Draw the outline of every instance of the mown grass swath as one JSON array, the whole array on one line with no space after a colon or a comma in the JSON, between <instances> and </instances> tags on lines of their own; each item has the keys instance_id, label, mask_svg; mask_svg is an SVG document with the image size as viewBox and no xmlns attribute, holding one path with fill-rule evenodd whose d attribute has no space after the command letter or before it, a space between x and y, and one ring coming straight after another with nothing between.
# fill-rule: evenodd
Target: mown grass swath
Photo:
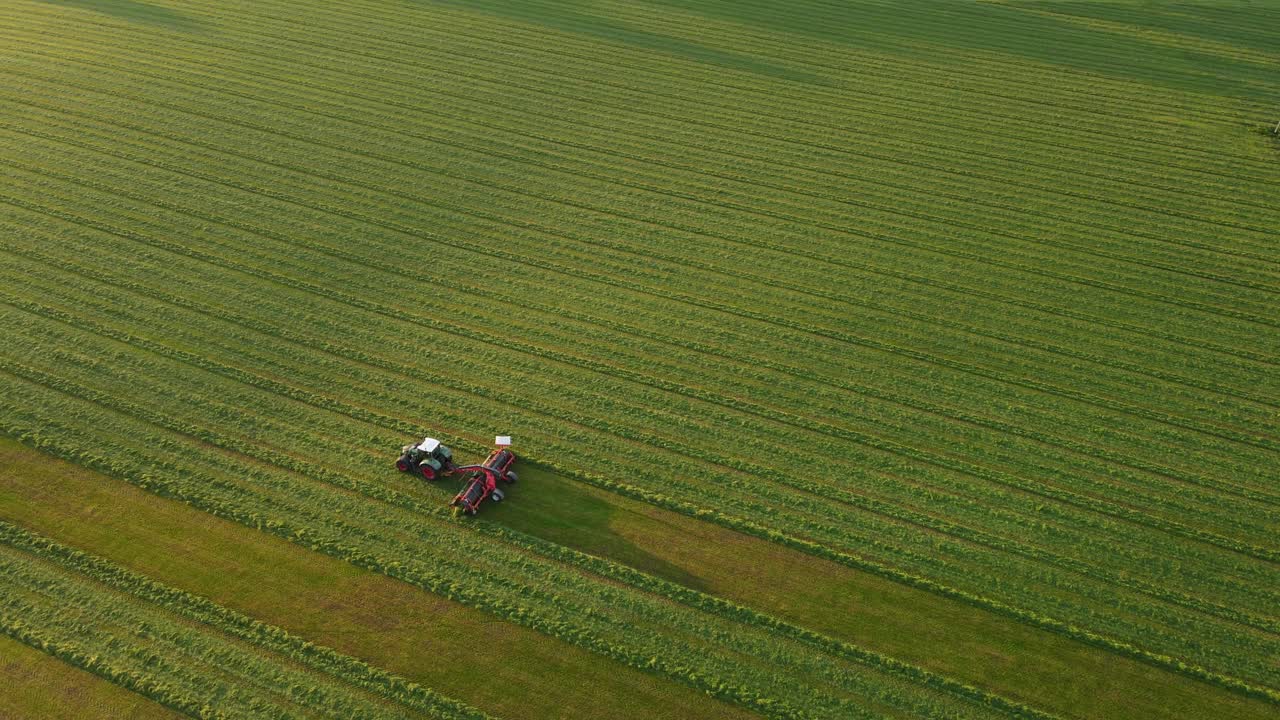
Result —
<instances>
[{"instance_id":1,"label":"mown grass swath","mask_svg":"<svg viewBox=\"0 0 1280 720\"><path fill-rule=\"evenodd\" d=\"M3 612L4 633L194 717L276 717L285 712L315 717L386 717L485 718L483 714L362 663L220 607L204 599L157 583L3 522L0 533L5 549L0 569L6 578ZM286 659L331 677L316 676L280 660ZM352 692L351 686L375 692L373 697ZM388 698L404 706L398 711L381 699ZM248 648L228 641L233 637L247 642ZM195 621L198 625L184 624L179 617Z\"/></svg>"},{"instance_id":2,"label":"mown grass swath","mask_svg":"<svg viewBox=\"0 0 1280 720\"><path fill-rule=\"evenodd\" d=\"M1280 702L1269 658L1277 653L1278 393L1276 162L1232 125L1261 102L1280 59L1255 47L1201 38L1183 24L1150 52L1193 52L1249 79L1228 99L1187 69L1107 56L1146 41L1139 14L1097 19L1010 6L959 8L945 21L931 4L807 3L783 15L768 4L600 5L589 15L549 2L309 6L280 0L255 4L184 3L188 32L126 32L134 10L115 18L30 3L0 16L0 31L14 46L1 88L0 159L13 181L0 188L4 328L22 342L0 349L6 431L151 487L775 716L851 712L852 698L867 694L910 713L968 712L993 697L992 713L1037 712L999 698L617 567L490 527L476 566L406 564L425 548L481 541L434 516L434 497L387 475L384 451L425 427L468 452L482 449L482 428L499 427L521 437L522 457L575 479L820 555L1256 697ZM878 672L826 669L814 694L787 688L832 655ZM607 597L639 604L633 613L573 615ZM774 658L784 670L730 671L741 655ZM1077 68L1046 61L1041 48L1077 48ZM685 639L709 631L708 651L686 657ZM85 431L104 449L85 453L73 440ZM751 625L740 639L706 630ZM878 25L900 45L861 33ZM755 655L782 636L781 655ZM567 595L537 591L550 577ZM382 518L359 511L374 498Z\"/></svg>"}]
</instances>

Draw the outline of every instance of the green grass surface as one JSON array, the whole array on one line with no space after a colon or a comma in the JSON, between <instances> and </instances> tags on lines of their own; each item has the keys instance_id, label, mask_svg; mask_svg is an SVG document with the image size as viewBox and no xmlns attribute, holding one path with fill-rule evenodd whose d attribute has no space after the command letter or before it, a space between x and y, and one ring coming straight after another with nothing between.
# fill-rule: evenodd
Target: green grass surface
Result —
<instances>
[{"instance_id":1,"label":"green grass surface","mask_svg":"<svg viewBox=\"0 0 1280 720\"><path fill-rule=\"evenodd\" d=\"M301 549L286 542L216 518L170 500L159 499L122 482L28 450L7 440L0 441L0 518L74 547L91 548L96 554L160 581L198 595L463 700L498 717L533 718L567 716L567 711L624 718L682 718L692 712L707 718L748 717L745 713L547 638L392 580ZM500 681L479 679L473 669L492 668Z\"/></svg>"},{"instance_id":2,"label":"green grass surface","mask_svg":"<svg viewBox=\"0 0 1280 720\"><path fill-rule=\"evenodd\" d=\"M1275 710L1280 629L1280 519L1278 151L1268 134L1280 85L1279 9L1265 3L993 2L543 2L364 0L353 2L19 2L1 9L0 228L0 431L190 506L366 568L629 667L774 717L1054 714L1087 717L1175 715L1190 702ZM546 496L523 484L487 525L453 524L439 512L441 495L388 471L395 447L429 430L466 454L480 452L493 432L513 433L525 463L548 471ZM730 528L790 551L758 554L760 571L652 538L724 537ZM846 608L864 597L884 627L836 624L816 600L787 603L770 580L794 566L798 583ZM832 566L852 581L803 582Z\"/></svg>"},{"instance_id":3,"label":"green grass surface","mask_svg":"<svg viewBox=\"0 0 1280 720\"><path fill-rule=\"evenodd\" d=\"M182 715L87 672L74 667L6 636L0 636L0 676L3 680L4 691L0 693L0 716L12 720L48 720L52 718L76 718L108 720L135 718L142 720L171 720Z\"/></svg>"}]
</instances>

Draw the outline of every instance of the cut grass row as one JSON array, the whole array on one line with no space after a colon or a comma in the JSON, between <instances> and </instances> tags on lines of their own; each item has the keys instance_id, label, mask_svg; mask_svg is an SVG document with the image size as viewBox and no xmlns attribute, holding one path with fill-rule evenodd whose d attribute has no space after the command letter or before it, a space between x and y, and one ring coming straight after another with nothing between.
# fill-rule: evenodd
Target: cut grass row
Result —
<instances>
[{"instance_id":1,"label":"cut grass row","mask_svg":"<svg viewBox=\"0 0 1280 720\"><path fill-rule=\"evenodd\" d=\"M177 501L158 498L127 483L32 451L5 439L1 475L2 517L62 542L84 548L153 579L207 597L217 603L455 697L503 718L552 718L570 707L592 716L680 718L691 712L701 717L740 718L750 715L694 692L417 589L202 512ZM476 682L472 669L491 671L496 681Z\"/></svg>"},{"instance_id":2,"label":"cut grass row","mask_svg":"<svg viewBox=\"0 0 1280 720\"><path fill-rule=\"evenodd\" d=\"M559 707L592 708L599 699L622 691L600 686L626 669L606 669L594 678L586 667L565 667L574 650L565 646L526 660L518 627L487 631L493 625L457 606L419 594L408 587L212 517L180 503L152 496L127 484L29 450L9 440L0 440L0 519L27 525L36 532L85 548L165 583L174 584L319 643L332 647L506 717L523 717L533 703L532 717ZM581 487L550 475L525 469L515 502L492 509L494 521L661 574L681 569L674 577L837 637L868 638L928 664L943 664L953 676L1003 689L1029 703L1071 716L1096 716L1111 708L1142 706L1149 717L1182 717L1203 705L1205 712L1229 707L1241 717L1266 716L1264 707L1136 663L1126 662L942 599L711 527ZM521 672L504 674L503 687L471 683L454 669L492 664ZM550 666L582 683L537 682L535 669ZM540 690L513 702L511 683L529 675ZM437 638L482 633L485 641L443 646ZM1073 673L1079 681L1065 685L1045 680L1059 673ZM556 695L596 690L592 698ZM602 519L617 542L604 542ZM659 716L662 712L647 704L645 712ZM465 656L497 653L503 658Z\"/></svg>"},{"instance_id":3,"label":"cut grass row","mask_svg":"<svg viewBox=\"0 0 1280 720\"><path fill-rule=\"evenodd\" d=\"M49 718L73 717L88 720L109 720L125 717L141 720L175 720L182 716L172 710L90 673L63 662L45 653L0 634L0 674L5 680L5 691L0 694L0 716L13 720L45 720Z\"/></svg>"},{"instance_id":4,"label":"cut grass row","mask_svg":"<svg viewBox=\"0 0 1280 720\"><path fill-rule=\"evenodd\" d=\"M228 259L250 258L234 266L268 282L281 282L314 297L306 305L313 307L315 297L323 297L396 322L379 325L390 330L396 324L429 328L431 336L451 342L458 335L469 339L462 344L477 350L475 360L458 366L466 372L434 372L426 358L403 365L415 372L422 371L428 382L397 380L396 387L421 391L444 386L450 398L461 392L463 408L479 413L499 414L497 388L490 383L468 383L465 375L500 370L509 363L512 378L535 378L544 372L572 388L576 378L592 383L612 396L608 401L592 397L590 392L567 393L564 406L535 399L554 392L548 381L521 388L522 394L512 399L524 406L521 422L535 422L544 418L560 419L574 436L567 444L581 441L586 448L617 450L629 468L633 462L637 471L643 455L637 445L650 445L667 449L649 452L655 456L686 463L725 481L725 487L754 493L760 500L789 499L795 506L782 515L779 526L808 537L840 537L846 548L862 544L857 532L841 533L838 524L853 524L866 513L891 518L877 553L896 552L918 567L954 573L963 565L954 565L950 569L910 547L928 548L929 532L920 532L916 526L962 539L947 546L952 555L949 564L961 558L977 558L971 545L1009 532L1011 537L1021 528L1038 528L1038 539L1032 545L1015 541L1015 547L1036 561L1070 565L1071 553L1091 552L1081 548L1067 549L1065 556L1047 548L1072 548L1071 538L1108 538L1114 541L1131 534L1140 538L1138 549L1101 562L1089 559L1083 567L1103 579L1119 577L1127 585L1142 588L1143 581L1106 573L1143 565L1144 553L1159 558L1156 527L1182 534L1180 549L1190 549L1195 562L1210 567L1215 557L1231 558L1234 576L1225 579L1226 596L1234 604L1239 598L1253 596L1249 603L1264 609L1259 620L1264 620L1268 600L1246 582L1267 570L1222 551L1229 548L1248 551L1249 544L1205 547L1204 540L1223 544L1216 532L1203 529L1221 524L1212 517L1233 515L1237 506L1248 524L1247 534L1261 538L1253 546L1260 561L1271 551L1266 528L1275 522L1270 512L1253 503L1266 500L1267 494L1246 488L1187 526L1179 514L1198 515L1194 510L1214 505L1214 493L1201 493L1192 499L1178 492L1182 488L1156 480L1162 489L1150 493L1152 507L1134 507L1126 502L1114 509L1108 508L1122 486L1108 482L1104 466L1089 471L1093 486L1084 494L1070 483L1079 461L1055 453L1051 458L1034 442L1007 447L1007 452L983 453L983 444L999 443L1001 430L989 427L974 434L953 414L963 403L950 404L939 420L911 418L912 413L899 411L900 383L915 381L899 366L903 358L915 358L937 380L940 366L949 379L953 373L967 386L995 382L995 387L1007 388L1010 378L1042 377L1048 369L1049 381L1020 389L1034 397L1042 423L1031 427L1048 431L1055 407L1075 419L1065 437L1107 437L1104 447L1113 447L1119 434L1107 433L1105 436L1085 429L1090 424L1079 419L1083 407L1092 413L1129 414L1136 407L1129 397L1150 398L1169 393L1169 386L1145 384L1109 371L1107 378L1095 381L1087 372L1055 372L1053 361L1040 365L1035 352L1014 362L990 361L958 368L945 362L956 353L972 349L961 344L968 337L957 335L945 342L928 339L927 323L913 326L909 332L884 336L894 316L878 316L874 324L839 317L822 302L832 294L807 294L784 286L766 274L756 275L764 281L763 297L750 297L721 278L728 277L735 255L725 253L723 248L753 247L750 222L760 223L760 232L778 233L789 246L798 247L807 239L782 229L790 221L808 222L802 216L745 215L739 208L698 199L713 193L716 185L704 184L695 175L670 190L646 186L648 176L614 169L620 157L580 163L570 155L542 146L530 147L524 139L497 153L455 142L437 143L428 153L413 146L436 135L467 131L465 123L441 125L438 119L408 127L436 128L441 132L408 134L386 128L405 119L402 111L414 107L413 103L359 124L346 116L355 106L342 99L319 113L307 111L306 100L322 88L290 89L290 86L267 81L264 74L239 87L240 99L230 100L222 89L185 90L177 85L145 81L136 85L144 90L131 98L144 103L146 120L129 128L148 138L137 146L145 158L155 152L155 126L179 128L164 135L165 144L173 143L174 159L151 165L164 170L155 175L158 183L122 202L113 182L128 188L127 172L120 166L120 174L112 182L89 181L89 186L103 193L91 195L109 209L104 216L91 208L80 210L84 217L63 215L84 226L155 245L155 238L188 233L192 218L220 224L216 234L198 236L205 242L217 237L218 249L211 254L186 255L224 264ZM778 328L777 314L795 315L801 319L786 327L788 333L803 338L818 335L826 338L813 344L821 345L822 353L810 349L801 350L799 363L830 367L830 376L846 376L851 365L820 358L831 351L843 351L868 337L880 339L872 355L884 354L888 396L874 404L881 421L891 430L875 429L869 434L859 427L871 427L857 412L842 411L832 402L820 413L796 409L802 407L799 391L765 404L733 400L734 395L754 396L758 391L742 386L740 389L708 372L702 381L681 383L679 365L663 365L636 354L613 360L605 355L609 334L598 335L600 344L589 351L567 353L551 350L578 326L563 323L550 333L528 332L534 342L527 342L515 354L496 349L493 336L476 330L497 306L467 313L467 298L458 298L456 314L465 321L424 325L423 313L394 298L391 270L337 246L312 254L291 239L311 235L308 224L330 225L333 207L360 209L356 213L340 213L346 220L339 221L351 237L363 237L372 234L390 240L383 248L407 244L420 246L425 238L418 229L429 207L449 218L440 224L449 234L473 232L484 224L466 252L474 254L494 248L494 240L508 227L522 228L529 249L506 256L526 264L538 243L554 237L552 264L541 263L548 271L569 273L596 260L597 274L588 281L642 295L692 280L698 281L697 290L681 291L680 298L693 313L729 316L747 338L751 327ZM1212 405L1211 394L1185 392L1173 397L1174 412L1129 422L1135 428L1123 441L1131 444L1134 459L1143 438L1159 438L1171 445L1162 456L1177 459L1186 476L1216 474L1225 466L1222 456L1237 454L1230 466L1243 469L1238 475L1265 489L1267 460L1274 459L1272 442L1265 436L1249 431L1250 423L1265 432L1268 422L1265 409L1234 404L1225 410ZM373 360L379 371L362 375L338 394L316 393L326 379L324 371L309 375L300 392L268 378L267 359L287 377L297 363L289 359L296 351L283 348L276 354L228 358L196 365L288 397L351 415L350 397L368 396L366 389L411 349L402 341L393 344L389 351L359 359L337 346L339 359L326 359L328 369L338 370L352 361ZM258 203L266 196L279 200L289 219L279 224L258 220L228 225L218 213L209 214L201 205L168 204L160 212L148 196L165 197L162 183L190 162L191 138L201 137L195 146L215 151L206 157L210 168L222 168L200 176L213 182L214 194L245 191ZM795 444L802 460L821 461L828 444L842 455L832 469L858 472L859 466L869 465L882 471L877 488L856 493L793 481L766 457L772 432L787 444ZM1021 507L1039 488L1034 479L1058 473L1054 489L1067 488L1067 498L1083 498L1086 508L1066 508L1061 494L1051 504L1054 521L1035 523L1035 514L1024 511L998 513L992 520L983 520L976 504L966 514L950 515L947 506L960 496L978 500L985 493L1011 488ZM693 134L741 137L744 131L766 140L772 135L768 124L754 118L738 118L724 124L698 120L684 100L674 99L663 122L695 121ZM1131 282L1151 282L1137 275L1117 275L1108 269L1104 275L1087 268L1084 278L1094 280L1083 306L1100 316L1124 296L1117 289L1126 289L1133 298ZM222 149L249 144L247 163L233 172L265 170L261 176L267 183L284 164L298 170L296 183L283 192L261 192L254 185L262 181L236 182ZM1211 573L1190 572L1169 588L1170 578L1179 574L1177 568L1142 568L1153 583L1146 591L1177 599L1182 589L1199 588L1200 593L1214 587ZM97 306L98 319L87 329L128 340L136 331L150 327L126 308L122 313ZM1061 273L1051 278L1031 271L1035 264L1053 257L1024 254L1020 262L1003 265L1023 274L1024 285L1007 285L1001 292L1025 302L1037 278L1077 283L1075 276ZM59 182L49 183L45 170L36 170L34 186L63 202L77 203L67 178L78 173L74 162L52 176ZM1213 348L1233 344L1233 333L1244 339L1242 353L1264 358L1259 349L1267 346L1246 329L1247 323L1237 324L1235 331L1214 329L1205 335ZM659 238L676 233L676 242L690 243L689 255L724 253L710 265L712 272L724 273L708 281L706 273L682 268L675 243ZM288 414L263 420L272 437L285 438L292 431L307 430L308 410L293 407ZM1176 329L1180 321L1189 332L1196 319L1211 318L1220 303L1211 301L1219 280L1200 285L1200 310L1183 311L1182 319L1169 325ZM675 487L684 498L699 498L699 488L680 482L679 473L666 470L645 479L646 493ZM26 111L36 117L62 111L66 104L87 99L107 113L115 107L103 96L69 93L54 106L28 105ZM228 428L238 422L246 427L255 426L243 413L219 404L220 421L228 425L212 436L224 442L242 443L243 434ZM909 242L924 243L915 251L921 259L933 255L920 272L935 276L943 270L946 259L964 255L935 251L928 235ZM826 523L806 520L821 505L805 494L836 492L843 508ZM1149 325L1159 313L1155 302L1172 291L1154 286L1145 290L1147 299L1133 304L1144 306L1130 321ZM262 231L280 243L265 252L246 246L225 229L247 230L262 238ZM740 448L724 449L724 430L719 426L726 420L743 424L751 436ZM981 268L997 267L985 255L991 251L978 242L966 274L968 285L977 286ZM368 282L380 295L373 302L352 303L353 297L338 289L346 281ZM326 422L334 430L311 447L342 456L345 446L337 440L346 421ZM191 360L145 329L147 351L191 363ZM642 250L649 244L674 254L660 268L650 270L642 262ZM201 107L243 105L249 120L224 123L228 116L212 115ZM80 70L63 69L61 74L32 76L34 96L48 90L48 82L73 78ZM330 472L372 471L372 457L361 459L360 462L326 461ZM940 444L953 445L966 457L959 466L937 447L919 446L919 437L935 437ZM1091 383L1092 393L1064 400L1043 398L1053 390ZM289 116L304 113L307 119L291 137L286 139L268 129L289 124ZM374 417L383 429L365 436L389 441L389 429L413 425L412 418L401 417L388 424ZM461 151L464 156L456 167L441 166L432 159L443 148ZM887 216L873 221L894 232L909 232L910 224L925 220L890 219ZM318 180L304 169L314 161L344 169ZM1045 581L1045 573L1026 565L1021 581L1025 590ZM625 103L646 96L621 88L603 90L606 96ZM256 97L269 90L283 90L285 104L258 103ZM80 368L86 360L73 354L59 354L60 369ZM1255 319L1265 318L1268 302L1257 295L1257 311L1235 310ZM351 155L342 151L344 145L377 146L374 154ZM620 188L618 197L611 198L591 185L605 180ZM39 309L45 319L64 323L66 310ZM197 352L211 349L189 335L178 341ZM1062 602L1062 592L1050 593L1038 601L1043 608ZM749 184L731 186L745 198L764 192ZM1105 584L1080 590L1083 596L1107 604L1098 592ZM1081 533L1068 528L1079 517L1085 517L1091 530ZM655 215L659 206L673 203L676 208L668 220ZM835 148L824 146L822 137L805 141L824 155ZM983 354L995 358L1006 349L1000 345L983 345ZM1168 421L1191 419L1195 432L1187 433ZM621 239L604 248L594 237L615 234ZM812 224L815 238L840 225ZM665 378L644 381L653 367L664 368ZM533 283L508 297L518 302L522 294L537 293ZM142 237L118 232L127 226L146 228ZM726 226L728 233L710 234L706 223ZM904 454L892 443L899 437L915 454ZM926 397L925 382L913 385L913 396ZM768 299L772 312L755 312L755 304ZM561 99L578 103L589 98L572 92ZM773 207L781 213L787 211L791 200L778 200ZM1240 391L1267 399L1269 392L1252 388ZM162 402L147 411L159 411L162 419L170 412ZM1153 482L1153 477L1127 477L1126 483ZM48 216L56 214L40 204L26 205ZM521 223L520 217L538 216L543 224ZM110 375L82 375L90 385ZM1224 290L1221 307L1237 308ZM782 256L802 258L794 249L780 248ZM446 426L460 427L461 416L447 418ZM548 444L539 453L558 454L558 446ZM839 244L825 245L824 254L834 256ZM1065 302L1067 296L1050 297L1049 306ZM581 466L585 454L571 457L569 463ZM183 315L169 315L169 322L182 325ZM81 113L70 127L94 116ZM205 83L198 71L184 77ZM982 578L965 578L972 586L981 586ZM566 189L580 193L580 198L565 198ZM1125 615L1111 616L1112 622L1129 622ZM732 402L717 402L715 395L729 395ZM182 252L173 242L157 246ZM438 195L431 205L421 201L424 196ZM410 163L393 161L392 156L413 158ZM282 450L288 444L272 439L271 444ZM905 483L895 483L895 475L913 479ZM1219 432L1217 438L1205 438L1203 431ZM672 202L686 192L690 202ZM1028 253L1026 245L1003 243ZM616 122L597 116L602 127ZM1139 614L1154 612L1140 608L1125 609ZM339 241L339 233L331 230L326 237ZM75 293L64 296L74 309ZM1253 420L1239 420L1240 413L1252 414ZM158 105L155 101L162 93L170 98ZM405 194L397 186L421 189ZM972 243L972 239L948 238L948 241ZM838 268L832 276L838 280L846 271ZM201 183L189 183L186 191L196 190ZM299 262L290 257L294 253L306 254ZM207 125L207 136L199 134L200 125ZM748 502L724 506L749 508ZM1203 370L1185 373L1190 376L1203 376ZM293 158L309 158L299 167ZM361 176L379 179L361 184ZM892 268L893 263L886 258L878 262ZM504 62L521 64L519 56ZM385 208L388 199L400 207ZM1098 509L1111 509L1107 519ZM1165 277L1154 269L1149 277ZM382 331L370 335L375 344ZM909 490L894 490L895 484L906 486ZM1009 593L1008 585L992 584ZM1097 400L1111 401L1111 405L1098 405ZM377 222L385 214L392 222ZM943 378L942 386L957 384ZM588 82L580 87L600 89ZM823 211L840 215L835 207ZM1219 493L1231 485L1215 486ZM251 407L262 400L249 398ZM928 169L928 165L917 165L914 170ZM791 542L800 541L795 535L786 538ZM774 346L786 343L770 338ZM966 486L980 487L980 491L967 490ZM67 261L54 259L54 267ZM542 436L531 435L541 445ZM717 491L720 498L732 493ZM635 147L643 158L643 146ZM1242 502L1240 494L1254 502ZM17 301L30 310L29 302ZM458 358L446 352L441 357Z\"/></svg>"},{"instance_id":5,"label":"cut grass row","mask_svg":"<svg viewBox=\"0 0 1280 720\"><path fill-rule=\"evenodd\" d=\"M464 52L474 52L476 40L486 46L511 47L515 54L538 62L539 67L573 68L576 60L585 60L598 76L600 68L618 67L614 74L658 73L668 80L655 87L669 91L689 83L710 83L755 96L750 104L789 109L792 118L800 109L809 109L809 118L829 121L833 111L865 112L867 106L824 86L806 87L799 93L791 83L764 81L757 74L743 78L750 81L727 85L725 68L683 63L679 73L671 71L671 58L636 51L622 44L611 48L618 54L605 58L590 54L596 46L571 33L559 33L555 43L544 42L548 28L498 22L494 16L432 8L435 22L416 33L398 32L400 23L388 33L369 34L369 23L388 19L366 4L345 6L341 10L309 7L310 14L329 19L305 37L297 36L282 15L266 12L262 5L239 6L234 16L225 13L225 6L204 9L211 19L229 24L248 15L258 21L252 28L241 27L241 37L274 28L273 39L302 44L333 36L325 31L343 30L367 42L354 54L367 56L372 48L412 48L414 59L449 44ZM936 65L912 72L912 65L895 57L891 66L882 59L863 58L856 64L857 74L830 74L826 82L857 92L861 101L890 89L901 94L917 87L953 88L955 83L940 81ZM1066 140L1085 126L1077 116L1064 123L1062 106L1038 115L1036 101L1046 96L1042 84L1020 94L994 95L999 101L988 104L1000 123L988 131L1007 135L1010 128L1024 126L1042 138ZM1148 110L1131 118L1135 122L1129 134L1119 137L1129 142L1149 142L1152 134ZM968 110L968 118L980 115L965 104L941 107L932 104L928 114L948 121L965 115L950 115ZM664 15L647 14L640 22L658 20L663 31L678 27L680 22ZM1117 117L1111 116L1091 129L1111 132L1109 140L1116 140ZM721 37L736 41L703 24L698 29L698 38ZM1121 99L1114 95L1091 111L1106 112ZM912 96L897 95L887 107L898 108ZM1170 159L1184 159L1185 143L1179 143L1179 153L1168 153ZM774 43L771 48L794 50L794 44ZM1098 82L1092 80L1088 91L1096 98ZM1002 114L1000 108L1017 107L1019 113ZM625 57L632 62L619 66L614 57ZM1060 92L1063 77L1059 74L1053 87ZM615 6L615 10L634 13L636 8ZM1000 79L1007 83L1019 80L1006 74ZM987 134L967 140L981 143ZM435 42L422 43L423 32ZM826 112L816 110L818 98ZM449 43L461 37L471 42ZM963 75L965 68L948 68ZM1187 111L1185 98L1178 110ZM1179 139L1185 139L1185 130L1179 130Z\"/></svg>"},{"instance_id":6,"label":"cut grass row","mask_svg":"<svg viewBox=\"0 0 1280 720\"><path fill-rule=\"evenodd\" d=\"M211 718L296 716L305 718L346 717L408 718L377 699L359 694L284 663L277 658L264 657L201 627L184 624L163 610L84 582L82 578L6 548L0 555L0 576L6 580L0 604L1 630L9 636L190 716Z\"/></svg>"},{"instance_id":7,"label":"cut grass row","mask_svg":"<svg viewBox=\"0 0 1280 720\"><path fill-rule=\"evenodd\" d=\"M505 550L507 546L474 540L428 520L433 512L400 517L386 505L378 517L334 524L331 513L350 518L360 511L345 507L353 502L296 477L289 483L279 471L244 466L234 476L252 478L253 486L235 488L208 475L216 458L201 459L195 447L183 450L192 466L202 468L194 494L212 486L241 498L221 505L185 498L204 508L239 514L244 521L320 550L392 575L641 668L645 668L777 717L861 714L854 697L876 697L930 717L956 701L944 697L929 699L921 687L894 680L890 675L875 680L864 670L852 675L844 661L809 659L813 654L775 635L767 641L760 633L733 622L735 630L719 629L726 623L630 592L623 592ZM424 547L449 547L457 554L426 564L412 559ZM265 520L243 514L256 504L284 516ZM256 490L268 486L277 497L293 497L292 506L267 500ZM692 642L701 646L697 657L684 650ZM324 513L302 512L301 507L325 507ZM416 530L406 534L402 528L408 518ZM418 506L402 498L394 504L411 508ZM660 650L654 641L676 643ZM788 674L797 672L804 680L798 684ZM389 562L369 553L402 559ZM83 394L85 389L57 383ZM970 706L965 715L977 713L977 706ZM712 652L711 640L724 650ZM234 464L224 457L218 466ZM313 479L329 473L311 472ZM351 541L364 550L349 549ZM381 489L383 498L396 497ZM556 588L554 594L537 588Z\"/></svg>"},{"instance_id":8,"label":"cut grass row","mask_svg":"<svg viewBox=\"0 0 1280 720\"><path fill-rule=\"evenodd\" d=\"M184 321L179 321L177 325L174 326L174 332L183 332L180 328L184 325ZM358 389L353 392L357 393L368 392L362 389ZM292 371L284 371L288 374L292 374Z\"/></svg>"},{"instance_id":9,"label":"cut grass row","mask_svg":"<svg viewBox=\"0 0 1280 720\"><path fill-rule=\"evenodd\" d=\"M1240 271L1214 275L1212 276L1220 281L1231 282L1242 282L1242 273L1249 271L1247 270L1240 270ZM1165 263L1161 267L1181 272L1187 272L1188 263L1177 264ZM1144 256L1142 262L1147 263L1152 262L1150 254ZM1011 235L1012 237L1020 240L1019 236ZM1203 272L1200 269L1193 272ZM1201 262L1196 265L1202 265L1205 263ZM1058 261L1061 262L1061 257Z\"/></svg>"},{"instance_id":10,"label":"cut grass row","mask_svg":"<svg viewBox=\"0 0 1280 720\"><path fill-rule=\"evenodd\" d=\"M222 607L202 597L152 581L146 577L5 522L0 525L0 542L12 551L3 567L16 580L12 587L38 590L40 594L66 600L43 622L34 622L19 613L8 615L6 630L29 644L42 645L73 664L92 670L103 669L114 682L123 678L120 668L111 665L114 655L100 659L75 641L88 645L86 636L67 641L48 631L58 626L63 617L81 613L75 621L92 623L94 631L135 628L134 636L143 639L141 656L153 676L125 671L137 689L165 704L201 716L232 716L245 710L224 702L256 684L299 703L292 711L329 716L405 717L383 705L389 699L423 717L482 720L486 715L364 663ZM173 671L186 662L186 654L234 679L229 687L198 685L184 689L193 697L185 698L176 687L167 692L163 686L178 678ZM309 686L301 674L280 673L280 657L339 681ZM241 641L253 649L250 655L217 637L218 633ZM184 630L172 617L177 616L197 624L199 636ZM341 683L367 691L376 700L348 691ZM8 607L34 610L34 605L15 604ZM38 593L30 592L26 599L38 600ZM106 647L113 648L112 636L108 634ZM259 653L272 653L271 657L254 656ZM102 585L115 593L102 593ZM209 673L216 682L220 673Z\"/></svg>"}]
</instances>

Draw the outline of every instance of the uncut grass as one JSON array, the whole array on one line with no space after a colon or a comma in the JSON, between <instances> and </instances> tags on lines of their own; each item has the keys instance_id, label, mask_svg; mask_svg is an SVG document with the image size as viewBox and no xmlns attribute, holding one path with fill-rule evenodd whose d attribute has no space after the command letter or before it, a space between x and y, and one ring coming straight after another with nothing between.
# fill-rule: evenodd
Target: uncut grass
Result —
<instances>
[{"instance_id":1,"label":"uncut grass","mask_svg":"<svg viewBox=\"0 0 1280 720\"><path fill-rule=\"evenodd\" d=\"M14 720L41 720L57 717L74 717L89 720L109 720L126 717L142 720L172 720L184 716L164 706L8 637L0 635L0 674L5 680L5 691L0 694L0 716Z\"/></svg>"}]
</instances>

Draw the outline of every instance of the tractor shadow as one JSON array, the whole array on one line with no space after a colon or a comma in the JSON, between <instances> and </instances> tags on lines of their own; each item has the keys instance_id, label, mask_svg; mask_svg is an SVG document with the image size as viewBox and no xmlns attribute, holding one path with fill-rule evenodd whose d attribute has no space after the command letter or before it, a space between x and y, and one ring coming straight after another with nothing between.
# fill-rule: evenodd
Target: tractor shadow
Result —
<instances>
[{"instance_id":1,"label":"tractor shadow","mask_svg":"<svg viewBox=\"0 0 1280 720\"><path fill-rule=\"evenodd\" d=\"M632 537L644 537L649 545L658 546L670 542L679 542L683 537L672 537L673 529L659 524L640 514L629 512L608 494L584 484L523 463L517 463L516 470L520 478L516 485L501 485L506 497L501 503L484 502L478 515L467 522L490 522L585 553L605 558L692 589L704 591L708 588L699 577L637 544ZM454 478L429 484L432 496L445 505L462 487L462 483Z\"/></svg>"},{"instance_id":2,"label":"tractor shadow","mask_svg":"<svg viewBox=\"0 0 1280 720\"><path fill-rule=\"evenodd\" d=\"M140 24L150 25L183 32L200 32L205 28L201 21L185 13L163 6L137 0L37 0L49 5L94 11L112 17Z\"/></svg>"}]
</instances>

